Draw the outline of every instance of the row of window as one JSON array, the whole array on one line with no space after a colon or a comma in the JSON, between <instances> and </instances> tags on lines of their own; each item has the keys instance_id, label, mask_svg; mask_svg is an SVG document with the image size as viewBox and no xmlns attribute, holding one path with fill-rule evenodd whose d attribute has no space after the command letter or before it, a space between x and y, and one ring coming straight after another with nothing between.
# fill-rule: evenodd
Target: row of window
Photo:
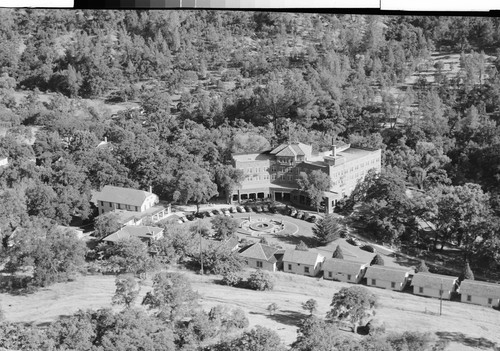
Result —
<instances>
[{"instance_id":1,"label":"row of window","mask_svg":"<svg viewBox=\"0 0 500 351\"><path fill-rule=\"evenodd\" d=\"M136 210L134 211L139 211L139 207L138 206L134 206L122 204L115 204L111 202L105 202L109 205L108 206L116 209L131 210L131 211ZM102 207L104 207L104 201L100 201L101 208Z\"/></svg>"},{"instance_id":2,"label":"row of window","mask_svg":"<svg viewBox=\"0 0 500 351\"><path fill-rule=\"evenodd\" d=\"M304 273L310 273L310 267L306 267L308 266L304 267ZM292 269L292 265L290 264L288 264L288 270L291 271ZM298 265L300 265L299 263Z\"/></svg>"}]
</instances>

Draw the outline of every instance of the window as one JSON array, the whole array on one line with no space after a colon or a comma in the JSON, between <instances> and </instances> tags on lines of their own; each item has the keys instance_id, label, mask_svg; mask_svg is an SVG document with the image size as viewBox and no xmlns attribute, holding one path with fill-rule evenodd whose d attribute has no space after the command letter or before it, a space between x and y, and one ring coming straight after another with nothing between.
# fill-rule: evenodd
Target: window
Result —
<instances>
[{"instance_id":1,"label":"window","mask_svg":"<svg viewBox=\"0 0 500 351\"><path fill-rule=\"evenodd\" d=\"M105 213L104 212L104 209L101 209L101 214Z\"/></svg>"},{"instance_id":2,"label":"window","mask_svg":"<svg viewBox=\"0 0 500 351\"><path fill-rule=\"evenodd\" d=\"M439 295L442 296L443 294L443 290L439 290Z\"/></svg>"},{"instance_id":3,"label":"window","mask_svg":"<svg viewBox=\"0 0 500 351\"><path fill-rule=\"evenodd\" d=\"M347 275L347 280L351 281L349 280L351 280L351 275L349 275L351 274Z\"/></svg>"},{"instance_id":4,"label":"window","mask_svg":"<svg viewBox=\"0 0 500 351\"><path fill-rule=\"evenodd\" d=\"M471 295L467 295L467 301L470 302L471 300Z\"/></svg>"},{"instance_id":5,"label":"window","mask_svg":"<svg viewBox=\"0 0 500 351\"><path fill-rule=\"evenodd\" d=\"M304 267L304 271L305 273L309 273L310 271L309 272L309 267Z\"/></svg>"},{"instance_id":6,"label":"window","mask_svg":"<svg viewBox=\"0 0 500 351\"><path fill-rule=\"evenodd\" d=\"M109 207L113 207L113 205L110 201L109 203Z\"/></svg>"},{"instance_id":7,"label":"window","mask_svg":"<svg viewBox=\"0 0 500 351\"><path fill-rule=\"evenodd\" d=\"M258 268L262 268L263 266L263 265L262 261L257 261L256 263Z\"/></svg>"},{"instance_id":8,"label":"window","mask_svg":"<svg viewBox=\"0 0 500 351\"><path fill-rule=\"evenodd\" d=\"M391 282L391 288L395 288L395 284L396 286L395 282Z\"/></svg>"},{"instance_id":9,"label":"window","mask_svg":"<svg viewBox=\"0 0 500 351\"><path fill-rule=\"evenodd\" d=\"M491 305L492 303L492 298L488 298L488 304Z\"/></svg>"},{"instance_id":10,"label":"window","mask_svg":"<svg viewBox=\"0 0 500 351\"><path fill-rule=\"evenodd\" d=\"M419 293L423 293L423 287L419 287Z\"/></svg>"},{"instance_id":11,"label":"window","mask_svg":"<svg viewBox=\"0 0 500 351\"><path fill-rule=\"evenodd\" d=\"M328 272L328 277L332 278L330 277L332 277L332 272Z\"/></svg>"},{"instance_id":12,"label":"window","mask_svg":"<svg viewBox=\"0 0 500 351\"><path fill-rule=\"evenodd\" d=\"M371 282L372 285L376 285L376 279L372 279Z\"/></svg>"},{"instance_id":13,"label":"window","mask_svg":"<svg viewBox=\"0 0 500 351\"><path fill-rule=\"evenodd\" d=\"M121 204L118 204L118 209L121 209Z\"/></svg>"},{"instance_id":14,"label":"window","mask_svg":"<svg viewBox=\"0 0 500 351\"><path fill-rule=\"evenodd\" d=\"M101 206L104 206L104 202L102 201L100 201Z\"/></svg>"},{"instance_id":15,"label":"window","mask_svg":"<svg viewBox=\"0 0 500 351\"><path fill-rule=\"evenodd\" d=\"M139 211L139 210L138 206L135 206L135 211Z\"/></svg>"},{"instance_id":16,"label":"window","mask_svg":"<svg viewBox=\"0 0 500 351\"><path fill-rule=\"evenodd\" d=\"M292 270L292 265L290 264L288 264L288 270Z\"/></svg>"}]
</instances>

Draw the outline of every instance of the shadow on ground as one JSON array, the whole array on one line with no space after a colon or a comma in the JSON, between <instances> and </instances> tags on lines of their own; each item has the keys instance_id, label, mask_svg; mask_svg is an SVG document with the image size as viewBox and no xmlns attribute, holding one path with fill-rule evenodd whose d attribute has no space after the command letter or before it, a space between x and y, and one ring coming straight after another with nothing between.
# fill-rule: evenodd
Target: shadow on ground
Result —
<instances>
[{"instance_id":1,"label":"shadow on ground","mask_svg":"<svg viewBox=\"0 0 500 351\"><path fill-rule=\"evenodd\" d=\"M498 350L500 350L500 345L489 340L484 338L475 338L467 336L462 333L456 332L436 332L436 334L441 340L445 340L447 341L460 343L466 346L475 348L475 349Z\"/></svg>"},{"instance_id":2,"label":"shadow on ground","mask_svg":"<svg viewBox=\"0 0 500 351\"><path fill-rule=\"evenodd\" d=\"M280 310L275 312L271 315L272 314L265 314L267 318L272 320L281 324L292 326L299 326L301 321L310 316L307 314L295 311L287 310ZM260 314L264 315L263 313L253 312L248 312L251 314Z\"/></svg>"}]
</instances>

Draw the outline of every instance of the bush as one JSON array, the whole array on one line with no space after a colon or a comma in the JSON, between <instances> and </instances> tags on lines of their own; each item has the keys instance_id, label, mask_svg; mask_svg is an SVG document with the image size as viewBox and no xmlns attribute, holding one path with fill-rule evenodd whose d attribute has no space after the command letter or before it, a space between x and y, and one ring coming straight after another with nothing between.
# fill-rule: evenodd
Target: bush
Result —
<instances>
[{"instance_id":1,"label":"bush","mask_svg":"<svg viewBox=\"0 0 500 351\"><path fill-rule=\"evenodd\" d=\"M348 237L350 238L346 239L346 242L354 246L359 246L359 245L358 241L354 238L352 237Z\"/></svg>"},{"instance_id":2,"label":"bush","mask_svg":"<svg viewBox=\"0 0 500 351\"><path fill-rule=\"evenodd\" d=\"M263 291L268 290L272 290L274 286L274 283L270 274L266 272L259 269L250 275L247 282L249 288L255 290Z\"/></svg>"},{"instance_id":3,"label":"bush","mask_svg":"<svg viewBox=\"0 0 500 351\"><path fill-rule=\"evenodd\" d=\"M466 261L461 274L460 273L459 280L460 282L466 279L473 280L474 280L474 275L469 265L469 263L470 262Z\"/></svg>"},{"instance_id":4,"label":"bush","mask_svg":"<svg viewBox=\"0 0 500 351\"><path fill-rule=\"evenodd\" d=\"M336 249L333 254L332 257L333 258L340 259L344 259L343 254L342 247L341 249L340 245L337 245Z\"/></svg>"},{"instance_id":5,"label":"bush","mask_svg":"<svg viewBox=\"0 0 500 351\"><path fill-rule=\"evenodd\" d=\"M230 286L236 286L240 285L243 279L241 275L239 273L233 272L227 272L227 273L223 275L222 284Z\"/></svg>"},{"instance_id":6,"label":"bush","mask_svg":"<svg viewBox=\"0 0 500 351\"><path fill-rule=\"evenodd\" d=\"M425 262L425 260L421 260L421 261L417 267L415 269L415 273L422 272L427 273L429 272L429 268L427 266Z\"/></svg>"},{"instance_id":7,"label":"bush","mask_svg":"<svg viewBox=\"0 0 500 351\"><path fill-rule=\"evenodd\" d=\"M384 261L382 257L378 254L376 254L372 260L369 266L378 265L384 266Z\"/></svg>"},{"instance_id":8,"label":"bush","mask_svg":"<svg viewBox=\"0 0 500 351\"><path fill-rule=\"evenodd\" d=\"M375 248L373 246L369 245L364 245L360 248L363 250L373 253L375 252Z\"/></svg>"}]
</instances>

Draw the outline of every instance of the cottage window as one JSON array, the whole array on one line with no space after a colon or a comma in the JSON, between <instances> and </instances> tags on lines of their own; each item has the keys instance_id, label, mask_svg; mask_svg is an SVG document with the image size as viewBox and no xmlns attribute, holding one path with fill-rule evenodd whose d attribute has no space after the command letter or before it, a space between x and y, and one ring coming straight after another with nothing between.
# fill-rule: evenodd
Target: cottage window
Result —
<instances>
[{"instance_id":1,"label":"cottage window","mask_svg":"<svg viewBox=\"0 0 500 351\"><path fill-rule=\"evenodd\" d=\"M391 282L391 288L395 288L395 284L396 286L395 282Z\"/></svg>"},{"instance_id":2,"label":"cottage window","mask_svg":"<svg viewBox=\"0 0 500 351\"><path fill-rule=\"evenodd\" d=\"M439 290L439 295L442 296L443 294L443 290Z\"/></svg>"},{"instance_id":3,"label":"cottage window","mask_svg":"<svg viewBox=\"0 0 500 351\"><path fill-rule=\"evenodd\" d=\"M419 293L423 293L423 287L419 287Z\"/></svg>"},{"instance_id":4,"label":"cottage window","mask_svg":"<svg viewBox=\"0 0 500 351\"><path fill-rule=\"evenodd\" d=\"M305 273L309 273L309 267L304 267L304 271Z\"/></svg>"},{"instance_id":5,"label":"cottage window","mask_svg":"<svg viewBox=\"0 0 500 351\"><path fill-rule=\"evenodd\" d=\"M292 265L290 264L288 264L288 270L292 270Z\"/></svg>"},{"instance_id":6,"label":"cottage window","mask_svg":"<svg viewBox=\"0 0 500 351\"><path fill-rule=\"evenodd\" d=\"M263 265L262 261L257 261L256 263L258 268L262 268L263 266Z\"/></svg>"},{"instance_id":7,"label":"cottage window","mask_svg":"<svg viewBox=\"0 0 500 351\"><path fill-rule=\"evenodd\" d=\"M376 279L372 279L371 282L372 280L372 285L376 285Z\"/></svg>"},{"instance_id":8,"label":"cottage window","mask_svg":"<svg viewBox=\"0 0 500 351\"><path fill-rule=\"evenodd\" d=\"M467 301L470 302L471 300L471 295L467 295Z\"/></svg>"},{"instance_id":9,"label":"cottage window","mask_svg":"<svg viewBox=\"0 0 500 351\"><path fill-rule=\"evenodd\" d=\"M135 206L135 211L139 211L139 210L138 206Z\"/></svg>"},{"instance_id":10,"label":"cottage window","mask_svg":"<svg viewBox=\"0 0 500 351\"><path fill-rule=\"evenodd\" d=\"M491 305L492 303L492 298L488 298L488 304Z\"/></svg>"},{"instance_id":11,"label":"cottage window","mask_svg":"<svg viewBox=\"0 0 500 351\"><path fill-rule=\"evenodd\" d=\"M330 277L332 277L332 272L328 272L328 277L332 278Z\"/></svg>"},{"instance_id":12,"label":"cottage window","mask_svg":"<svg viewBox=\"0 0 500 351\"><path fill-rule=\"evenodd\" d=\"M349 280L351 280L351 275L349 275L351 274L347 275L347 280L351 281Z\"/></svg>"},{"instance_id":13,"label":"cottage window","mask_svg":"<svg viewBox=\"0 0 500 351\"><path fill-rule=\"evenodd\" d=\"M121 204L118 204L118 209L121 209Z\"/></svg>"},{"instance_id":14,"label":"cottage window","mask_svg":"<svg viewBox=\"0 0 500 351\"><path fill-rule=\"evenodd\" d=\"M109 203L109 207L113 207L113 205L110 201Z\"/></svg>"},{"instance_id":15,"label":"cottage window","mask_svg":"<svg viewBox=\"0 0 500 351\"><path fill-rule=\"evenodd\" d=\"M102 201L100 201L101 206L104 206L104 202Z\"/></svg>"}]
</instances>

